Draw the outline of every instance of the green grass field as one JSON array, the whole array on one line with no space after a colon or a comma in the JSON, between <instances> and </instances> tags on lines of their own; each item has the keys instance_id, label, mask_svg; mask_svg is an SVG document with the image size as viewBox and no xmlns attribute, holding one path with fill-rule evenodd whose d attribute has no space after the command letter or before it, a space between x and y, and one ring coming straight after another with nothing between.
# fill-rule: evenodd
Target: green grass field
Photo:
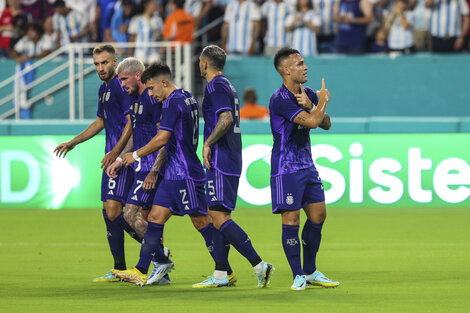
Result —
<instances>
[{"instance_id":1,"label":"green grass field","mask_svg":"<svg viewBox=\"0 0 470 313\"><path fill-rule=\"evenodd\" d=\"M229 260L239 279L237 287L201 290L192 289L191 284L202 280L204 275L210 274L214 267L201 237L186 218L171 218L165 229L166 245L172 249L176 270L171 273L172 286L139 287L125 283L92 284L91 279L107 272L112 266L101 210L0 210L0 312L269 312L470 312L470 209L420 209L400 210L390 209L330 209L323 233L323 239L317 263L320 270L333 279L341 281L342 285L335 289L311 288L303 292L289 291L292 277L280 243L280 217L271 215L269 209L239 209L233 217L247 231L260 255L276 267L271 283L268 288L258 290L251 266L232 248ZM132 268L138 260L139 245L126 236L127 265Z\"/></svg>"}]
</instances>

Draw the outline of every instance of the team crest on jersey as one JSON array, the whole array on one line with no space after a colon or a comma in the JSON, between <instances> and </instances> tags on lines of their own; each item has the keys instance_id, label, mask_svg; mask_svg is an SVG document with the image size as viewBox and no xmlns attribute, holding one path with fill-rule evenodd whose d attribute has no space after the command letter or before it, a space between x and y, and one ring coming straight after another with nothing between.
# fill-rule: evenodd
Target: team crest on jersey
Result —
<instances>
[{"instance_id":1,"label":"team crest on jersey","mask_svg":"<svg viewBox=\"0 0 470 313\"><path fill-rule=\"evenodd\" d=\"M110 96L110 92L109 90L106 94L105 99L107 102L109 100Z\"/></svg>"},{"instance_id":2,"label":"team crest on jersey","mask_svg":"<svg viewBox=\"0 0 470 313\"><path fill-rule=\"evenodd\" d=\"M139 108L138 112L140 116L143 112L143 105L140 105Z\"/></svg>"},{"instance_id":3,"label":"team crest on jersey","mask_svg":"<svg viewBox=\"0 0 470 313\"><path fill-rule=\"evenodd\" d=\"M138 103L135 103L134 106L134 111L136 115L137 113L138 107Z\"/></svg>"},{"instance_id":4,"label":"team crest on jersey","mask_svg":"<svg viewBox=\"0 0 470 313\"><path fill-rule=\"evenodd\" d=\"M294 203L294 199L292 195L293 194L288 193L286 199L286 204L291 205Z\"/></svg>"}]
</instances>

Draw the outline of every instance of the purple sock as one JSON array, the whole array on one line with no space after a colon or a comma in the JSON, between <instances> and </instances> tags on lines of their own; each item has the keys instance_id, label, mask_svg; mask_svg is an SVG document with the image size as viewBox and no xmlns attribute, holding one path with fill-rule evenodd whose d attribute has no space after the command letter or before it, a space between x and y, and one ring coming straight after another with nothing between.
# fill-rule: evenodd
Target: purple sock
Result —
<instances>
[{"instance_id":1,"label":"purple sock","mask_svg":"<svg viewBox=\"0 0 470 313\"><path fill-rule=\"evenodd\" d=\"M114 260L114 269L121 270L125 270L126 266L124 248L124 233L122 228L117 220L111 221L108 217L105 210L103 208L103 216L106 224L107 232L107 237L111 252L113 256Z\"/></svg>"},{"instance_id":2,"label":"purple sock","mask_svg":"<svg viewBox=\"0 0 470 313\"><path fill-rule=\"evenodd\" d=\"M303 272L308 275L312 274L316 269L316 256L319 249L321 238L321 233L323 222L317 224L307 220L305 223L302 233L303 253Z\"/></svg>"},{"instance_id":3,"label":"purple sock","mask_svg":"<svg viewBox=\"0 0 470 313\"><path fill-rule=\"evenodd\" d=\"M225 256L225 250L223 238L222 236L213 225L214 224L210 223L203 228L199 230L200 233L204 239L207 248L216 265L216 270L221 270L226 271L227 269L228 260Z\"/></svg>"},{"instance_id":4,"label":"purple sock","mask_svg":"<svg viewBox=\"0 0 470 313\"><path fill-rule=\"evenodd\" d=\"M298 236L299 226L282 225L282 243L284 250L286 256L290 266L293 273L294 279L298 275L303 275L301 266L300 249L299 237Z\"/></svg>"},{"instance_id":5,"label":"purple sock","mask_svg":"<svg viewBox=\"0 0 470 313\"><path fill-rule=\"evenodd\" d=\"M252 266L259 264L262 260L256 252L252 245L251 241L248 236L239 225L237 225L234 221L230 219L220 226L220 231L227 241L231 243L237 251L241 254L250 262Z\"/></svg>"},{"instance_id":6,"label":"purple sock","mask_svg":"<svg viewBox=\"0 0 470 313\"><path fill-rule=\"evenodd\" d=\"M165 256L160 244L163 235L164 225L156 223L148 222L148 226L142 244L140 252L140 258L138 263L136 267L143 273L146 274L149 266L151 262L154 255L157 260L168 260Z\"/></svg>"},{"instance_id":7,"label":"purple sock","mask_svg":"<svg viewBox=\"0 0 470 313\"><path fill-rule=\"evenodd\" d=\"M124 230L134 239L138 242L141 243L143 238L140 237L135 231L127 222L124 218L124 213L120 213L122 214L115 220L118 221L122 228Z\"/></svg>"}]
</instances>

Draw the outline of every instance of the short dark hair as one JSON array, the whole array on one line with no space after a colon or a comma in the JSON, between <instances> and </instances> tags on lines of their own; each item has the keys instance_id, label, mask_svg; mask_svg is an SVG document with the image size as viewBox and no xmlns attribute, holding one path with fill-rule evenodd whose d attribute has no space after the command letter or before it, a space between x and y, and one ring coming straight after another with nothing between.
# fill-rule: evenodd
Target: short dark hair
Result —
<instances>
[{"instance_id":1,"label":"short dark hair","mask_svg":"<svg viewBox=\"0 0 470 313\"><path fill-rule=\"evenodd\" d=\"M201 54L201 56L205 57L213 68L217 70L222 70L225 64L226 60L226 54L224 50L218 46L216 45L209 45L204 48Z\"/></svg>"},{"instance_id":2,"label":"short dark hair","mask_svg":"<svg viewBox=\"0 0 470 313\"><path fill-rule=\"evenodd\" d=\"M180 9L184 7L185 1L186 0L173 0L174 3L177 8Z\"/></svg>"},{"instance_id":3,"label":"short dark hair","mask_svg":"<svg viewBox=\"0 0 470 313\"><path fill-rule=\"evenodd\" d=\"M249 87L247 88L246 88L244 92L243 97L244 102L253 103L255 103L257 100L257 96L256 92L254 88Z\"/></svg>"},{"instance_id":4,"label":"short dark hair","mask_svg":"<svg viewBox=\"0 0 470 313\"><path fill-rule=\"evenodd\" d=\"M65 1L63 0L56 0L53 4L54 9L56 7L66 7Z\"/></svg>"},{"instance_id":5,"label":"short dark hair","mask_svg":"<svg viewBox=\"0 0 470 313\"><path fill-rule=\"evenodd\" d=\"M26 29L32 29L37 32L38 36L40 37L44 34L44 30L42 26L42 25L37 22L32 22L28 24Z\"/></svg>"},{"instance_id":6,"label":"short dark hair","mask_svg":"<svg viewBox=\"0 0 470 313\"><path fill-rule=\"evenodd\" d=\"M274 61L274 65L277 71L281 62L286 58L293 54L299 54L301 53L297 50L289 47L284 47L277 51L276 55L275 53Z\"/></svg>"},{"instance_id":7,"label":"short dark hair","mask_svg":"<svg viewBox=\"0 0 470 313\"><path fill-rule=\"evenodd\" d=\"M150 65L145 69L141 76L141 80L144 84L149 80L151 79L162 75L169 76L171 80L172 75L170 67L166 64L162 62L158 62Z\"/></svg>"},{"instance_id":8,"label":"short dark hair","mask_svg":"<svg viewBox=\"0 0 470 313\"><path fill-rule=\"evenodd\" d=\"M97 46L93 49L93 55L98 54L99 54L106 51L107 52L113 55L115 55L116 54L114 46L113 46L110 44L101 44Z\"/></svg>"}]
</instances>

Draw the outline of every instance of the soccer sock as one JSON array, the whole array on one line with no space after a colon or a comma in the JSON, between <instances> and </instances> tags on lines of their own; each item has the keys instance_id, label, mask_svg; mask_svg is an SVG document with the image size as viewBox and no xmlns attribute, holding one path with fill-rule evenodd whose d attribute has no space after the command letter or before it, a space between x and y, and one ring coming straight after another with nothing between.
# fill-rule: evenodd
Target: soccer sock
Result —
<instances>
[{"instance_id":1,"label":"soccer sock","mask_svg":"<svg viewBox=\"0 0 470 313\"><path fill-rule=\"evenodd\" d=\"M120 213L122 214L116 219L124 230L134 239L138 242L141 243L142 243L142 239L135 231L127 222L124 218L124 213Z\"/></svg>"},{"instance_id":2,"label":"soccer sock","mask_svg":"<svg viewBox=\"0 0 470 313\"><path fill-rule=\"evenodd\" d=\"M220 228L220 232L234 247L237 251L241 254L250 262L253 267L260 263L262 260L256 252L251 243L251 241L248 236L239 225L237 225L234 221L230 219L223 224Z\"/></svg>"},{"instance_id":3,"label":"soccer sock","mask_svg":"<svg viewBox=\"0 0 470 313\"><path fill-rule=\"evenodd\" d=\"M222 234L222 237L224 241L224 255L226 256L227 260L227 274L230 275L233 273L233 272L228 261L228 257L230 249L230 243L226 240L224 236Z\"/></svg>"},{"instance_id":4,"label":"soccer sock","mask_svg":"<svg viewBox=\"0 0 470 313\"><path fill-rule=\"evenodd\" d=\"M316 269L316 256L319 249L321 238L321 232L323 223L313 223L308 220L305 223L302 233L303 255L303 270L305 274L309 275L313 273Z\"/></svg>"},{"instance_id":5,"label":"soccer sock","mask_svg":"<svg viewBox=\"0 0 470 313\"><path fill-rule=\"evenodd\" d=\"M200 234L201 234L205 241L206 246L213 259L215 263L215 270L227 271L228 264L228 260L225 256L225 250L223 238L222 236L213 225L214 224L210 223L203 228L199 230Z\"/></svg>"},{"instance_id":6,"label":"soccer sock","mask_svg":"<svg viewBox=\"0 0 470 313\"><path fill-rule=\"evenodd\" d=\"M160 245L162 236L163 236L164 225L156 223L148 222L148 226L142 244L140 252L140 258L138 263L136 267L143 273L146 274L152 259L153 255L155 255L156 259L163 262L168 262L168 258L164 256L164 252Z\"/></svg>"},{"instance_id":7,"label":"soccer sock","mask_svg":"<svg viewBox=\"0 0 470 313\"><path fill-rule=\"evenodd\" d=\"M105 209L103 209L103 216L106 224L107 232L107 237L111 252L113 256L114 260L114 269L121 270L125 270L126 266L124 248L124 233L118 221L117 220L111 221L108 217L106 213Z\"/></svg>"},{"instance_id":8,"label":"soccer sock","mask_svg":"<svg viewBox=\"0 0 470 313\"><path fill-rule=\"evenodd\" d=\"M303 275L302 269L301 267L300 250L299 235L298 237L299 226L292 226L282 224L282 243L284 251L290 266L293 273L294 279L298 275Z\"/></svg>"}]
</instances>

